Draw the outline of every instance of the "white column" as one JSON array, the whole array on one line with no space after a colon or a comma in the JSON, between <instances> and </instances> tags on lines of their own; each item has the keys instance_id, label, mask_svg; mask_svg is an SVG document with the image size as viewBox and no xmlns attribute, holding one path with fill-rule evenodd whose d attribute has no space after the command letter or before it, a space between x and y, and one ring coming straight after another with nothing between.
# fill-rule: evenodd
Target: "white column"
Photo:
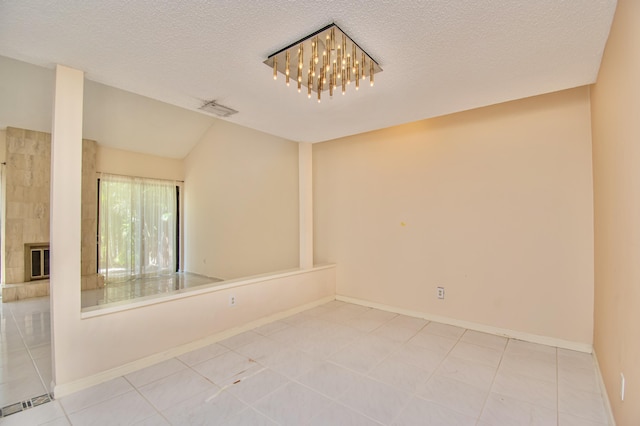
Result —
<instances>
[{"instance_id":1,"label":"white column","mask_svg":"<svg viewBox=\"0 0 640 426\"><path fill-rule=\"evenodd\" d=\"M313 197L312 174L312 143L299 143L299 206L300 262L300 269L309 269L313 267Z\"/></svg>"},{"instance_id":2,"label":"white column","mask_svg":"<svg viewBox=\"0 0 640 426\"><path fill-rule=\"evenodd\" d=\"M63 362L71 350L83 350L73 339L74 321L80 320L81 264L81 211L83 91L84 75L82 71L58 65L56 69L53 114L51 157L50 230L50 262L51 266L50 285L53 373L53 383L65 383L68 369Z\"/></svg>"}]
</instances>

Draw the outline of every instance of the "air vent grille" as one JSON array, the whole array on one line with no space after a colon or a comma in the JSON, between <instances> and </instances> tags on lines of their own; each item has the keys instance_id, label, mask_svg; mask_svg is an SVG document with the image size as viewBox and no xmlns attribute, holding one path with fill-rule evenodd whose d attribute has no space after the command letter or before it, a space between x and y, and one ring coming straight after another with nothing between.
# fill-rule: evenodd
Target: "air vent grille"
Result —
<instances>
[{"instance_id":1,"label":"air vent grille","mask_svg":"<svg viewBox=\"0 0 640 426\"><path fill-rule=\"evenodd\" d=\"M199 109L204 111L215 115L221 117L228 117L234 114L238 113L238 111L228 107L222 105L218 103L214 100L210 101L206 101Z\"/></svg>"}]
</instances>

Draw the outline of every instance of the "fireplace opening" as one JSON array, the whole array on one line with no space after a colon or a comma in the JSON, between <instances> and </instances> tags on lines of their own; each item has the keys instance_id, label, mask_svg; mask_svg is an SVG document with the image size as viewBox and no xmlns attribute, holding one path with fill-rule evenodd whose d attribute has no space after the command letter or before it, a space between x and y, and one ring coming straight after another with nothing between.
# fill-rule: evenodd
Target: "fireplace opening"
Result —
<instances>
[{"instance_id":1,"label":"fireplace opening","mask_svg":"<svg viewBox=\"0 0 640 426\"><path fill-rule=\"evenodd\" d=\"M49 278L50 272L50 261L49 263L50 253L49 244L45 243L32 243L30 244L25 244L25 281L29 281Z\"/></svg>"}]
</instances>

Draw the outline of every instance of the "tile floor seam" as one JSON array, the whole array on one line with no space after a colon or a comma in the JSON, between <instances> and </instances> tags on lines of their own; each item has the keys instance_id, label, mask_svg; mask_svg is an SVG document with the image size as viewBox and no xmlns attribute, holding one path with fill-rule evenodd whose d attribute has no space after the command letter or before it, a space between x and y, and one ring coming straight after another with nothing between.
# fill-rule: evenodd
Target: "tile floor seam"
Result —
<instances>
[{"instance_id":1,"label":"tile floor seam","mask_svg":"<svg viewBox=\"0 0 640 426\"><path fill-rule=\"evenodd\" d=\"M222 388L212 380L202 374L194 369L193 367L186 367L190 370L210 383L218 388ZM180 373L180 371L176 372L171 375Z\"/></svg>"},{"instance_id":2,"label":"tile floor seam","mask_svg":"<svg viewBox=\"0 0 640 426\"><path fill-rule=\"evenodd\" d=\"M355 412L362 415L369 420L379 425L386 426L384 423L377 420L369 416L365 413L363 413L340 402L335 402L339 405L347 409ZM393 421L389 423L390 426L393 422Z\"/></svg>"},{"instance_id":3,"label":"tile floor seam","mask_svg":"<svg viewBox=\"0 0 640 426\"><path fill-rule=\"evenodd\" d=\"M499 370L504 358L509 342L511 339L507 337L507 341L501 354L499 363L495 370L495 372L491 384L485 397L483 403L482 408L479 413L476 420L476 425L480 422L485 411L487 402L492 392L493 387Z\"/></svg>"},{"instance_id":4,"label":"tile floor seam","mask_svg":"<svg viewBox=\"0 0 640 426\"><path fill-rule=\"evenodd\" d=\"M247 406L249 407L247 408L252 409L270 420L275 424L279 426L282 426L282 423L277 421L266 413L260 410L252 404ZM261 397L258 401L262 399ZM257 401L254 402L254 403L255 404ZM266 394L265 397L267 396Z\"/></svg>"},{"instance_id":5,"label":"tile floor seam","mask_svg":"<svg viewBox=\"0 0 640 426\"><path fill-rule=\"evenodd\" d=\"M112 400L121 396L131 391L136 388L134 386L133 389L130 389L124 392L111 395L109 397L102 400L93 402L90 404L83 407L72 412L68 412L69 417L70 416L85 410L89 408L94 407L102 403ZM60 404L60 406L64 408L63 400L70 395L65 396L58 400ZM124 376L120 376L125 380ZM65 409L65 413L69 410Z\"/></svg>"},{"instance_id":6,"label":"tile floor seam","mask_svg":"<svg viewBox=\"0 0 640 426\"><path fill-rule=\"evenodd\" d=\"M295 379L291 379L290 382L298 384L314 392L326 397L335 402L340 402L336 399L339 396L333 396L327 395L320 391L315 389L308 385L304 383L299 381L300 377L303 377L306 373ZM340 368L347 370L352 373L364 378L368 376L364 376L360 373L338 364L336 364L325 359L324 362L332 364ZM343 395L346 391L345 391L338 395ZM309 371L310 373L316 369L313 369Z\"/></svg>"},{"instance_id":7,"label":"tile floor seam","mask_svg":"<svg viewBox=\"0 0 640 426\"><path fill-rule=\"evenodd\" d=\"M350 346L348 343L347 345L340 348L328 354L326 358L319 358L318 356L311 352L307 350L296 347L298 350L311 357L317 360L321 361L330 359L333 356L342 350L345 349Z\"/></svg>"},{"instance_id":8,"label":"tile floor seam","mask_svg":"<svg viewBox=\"0 0 640 426\"><path fill-rule=\"evenodd\" d=\"M400 349L401 345L398 345L395 349L391 351L385 356L377 363L375 364L368 370L364 373L367 376L383 363L389 358L393 355L400 351Z\"/></svg>"},{"instance_id":9,"label":"tile floor seam","mask_svg":"<svg viewBox=\"0 0 640 426\"><path fill-rule=\"evenodd\" d=\"M266 417L275 422L276 424L281 425L281 423L272 418L268 414L261 410L256 406L258 403L271 395L277 391L274 390L273 392L269 392L258 399L251 404L246 404ZM331 397L326 396L322 393L314 389L309 386L291 379L290 383L286 383L279 387L278 390L290 384L294 383L306 388L306 389L323 397L328 399L333 402L339 402Z\"/></svg>"},{"instance_id":10,"label":"tile floor seam","mask_svg":"<svg viewBox=\"0 0 640 426\"><path fill-rule=\"evenodd\" d=\"M176 357L174 357L167 360L161 361L155 364L149 366L144 368L149 368L168 361L175 360L181 363L186 368L181 368L181 369L173 372L165 376L159 377L149 382L140 385L140 387L143 387L159 381L165 379L170 376L177 374L185 370L189 369L193 370L196 374L201 375L204 379L209 380L191 367L187 365ZM134 388L138 388L138 386L134 384L128 379L127 379ZM132 374L143 370L144 369L137 370L128 374ZM121 376L124 377L126 380L126 376ZM207 361L202 361L205 362Z\"/></svg>"},{"instance_id":11,"label":"tile floor seam","mask_svg":"<svg viewBox=\"0 0 640 426\"><path fill-rule=\"evenodd\" d=\"M411 393L407 399L407 400L403 406L393 418L386 426L388 426L393 425L398 418L402 415L409 405L410 404L418 397L415 393ZM431 402L433 401L428 401Z\"/></svg>"},{"instance_id":12,"label":"tile floor seam","mask_svg":"<svg viewBox=\"0 0 640 426\"><path fill-rule=\"evenodd\" d=\"M284 383L278 386L274 389L259 398L251 403L246 403L240 399L240 401L247 405L248 409L251 409L257 412L272 421L277 425L283 425L271 417L266 413L260 410L255 406L258 402L274 393L287 385L293 381L285 381Z\"/></svg>"},{"instance_id":13,"label":"tile floor seam","mask_svg":"<svg viewBox=\"0 0 640 426\"><path fill-rule=\"evenodd\" d=\"M391 353L366 373L366 376L378 381L383 382L379 379L369 375L393 356L402 350L400 346L396 351ZM428 382L435 373L439 365L434 370L430 372L427 378L420 383L424 383ZM428 370L408 363L403 361L399 361L402 363L411 366L409 367L420 369L424 371L428 371ZM404 390L393 384L389 383L391 386L395 387L400 390Z\"/></svg>"},{"instance_id":14,"label":"tile floor seam","mask_svg":"<svg viewBox=\"0 0 640 426\"><path fill-rule=\"evenodd\" d=\"M288 379L284 381L284 382L265 394L263 397L269 396L287 385L288 384L292 382L293 381ZM252 405L254 404L260 399L262 399L262 397L257 400L251 403L244 403L255 410L258 410ZM274 371L267 368L266 369L267 370L272 371ZM243 402L245 401L240 400Z\"/></svg>"},{"instance_id":15,"label":"tile floor seam","mask_svg":"<svg viewBox=\"0 0 640 426\"><path fill-rule=\"evenodd\" d=\"M44 381L44 379L37 364L31 355L31 353L28 348L27 350L31 358L32 363L44 388L46 392L46 393L51 394L50 387L52 385L47 385Z\"/></svg>"},{"instance_id":16,"label":"tile floor seam","mask_svg":"<svg viewBox=\"0 0 640 426\"><path fill-rule=\"evenodd\" d=\"M400 409L387 425L388 426L393 425L398 418L402 415L409 405L417 396L415 393L411 393L410 392L409 397L402 407Z\"/></svg>"},{"instance_id":17,"label":"tile floor seam","mask_svg":"<svg viewBox=\"0 0 640 426\"><path fill-rule=\"evenodd\" d=\"M400 351L404 343L398 344L396 350L391 352L382 360L376 364L365 373L359 372L348 367L327 359L326 362L331 363L339 367L347 369L351 372L372 380L386 386L389 386L397 390L408 393L410 396L407 401L392 420L387 424L391 425L402 413L414 398L420 398L415 392L408 392L393 384L390 384L368 375L377 367L394 354ZM444 361L448 357L455 346L460 340L464 332L458 337L455 344L454 344L445 355L423 383L428 382L435 374ZM432 321L428 321L419 331L414 334L414 336L427 326ZM363 413L352 407L347 407L358 412L368 417L365 413ZM340 402L332 398L331 399L338 403Z\"/></svg>"},{"instance_id":18,"label":"tile floor seam","mask_svg":"<svg viewBox=\"0 0 640 426\"><path fill-rule=\"evenodd\" d=\"M383 326L387 324L399 315L400 314L396 314L383 322L373 329L368 331L364 331L365 333L370 334L374 332ZM368 312L371 312L369 311L365 311L364 313L357 317L355 318L358 318ZM363 331L364 330L360 330L356 329L359 331Z\"/></svg>"},{"instance_id":19,"label":"tile floor seam","mask_svg":"<svg viewBox=\"0 0 640 426\"><path fill-rule=\"evenodd\" d=\"M559 418L558 414L560 411L558 408L559 395L558 388L559 384L557 374L558 367L557 358L557 350L556 352L556 358L555 369L556 375L555 380L556 394L555 402L556 408L556 414L557 422L559 422ZM514 395L506 395L502 393L498 392L494 392L495 394L505 396L524 403L532 405L538 407L550 409L550 408L544 406ZM520 373L512 373L511 375L522 377L529 380L535 380L550 384L553 382L543 379L545 378L533 377L524 375ZM496 375L497 377L497 370ZM492 385L493 388L493 382Z\"/></svg>"},{"instance_id":20,"label":"tile floor seam","mask_svg":"<svg viewBox=\"0 0 640 426\"><path fill-rule=\"evenodd\" d=\"M484 349L490 350L492 351L504 353L505 350L504 349L501 351L497 349L483 345L474 342L470 342L463 340L460 340L459 343L463 343L467 344ZM506 349L506 344L505 347ZM462 339L462 335L461 338Z\"/></svg>"},{"instance_id":21,"label":"tile floor seam","mask_svg":"<svg viewBox=\"0 0 640 426\"><path fill-rule=\"evenodd\" d=\"M432 379L444 362L448 357L455 346L455 343L450 350L441 359L430 373L426 379L421 383L426 383ZM416 332L416 335L423 329L433 321L427 321L427 322L420 330L420 331ZM419 397L414 390L411 394ZM408 343L411 339L408 340L408 341L400 345L401 346ZM456 345L461 337L461 335L456 343ZM401 350L399 347L398 352ZM416 366L415 368L420 368ZM405 406L403 409L407 407ZM424 398L419 398L422 399Z\"/></svg>"},{"instance_id":22,"label":"tile floor seam","mask_svg":"<svg viewBox=\"0 0 640 426\"><path fill-rule=\"evenodd\" d=\"M456 411L461 414L469 416L469 415L456 410L446 406L437 401L426 398L422 396L415 392L413 394L418 398L422 400L427 401L448 409L449 410ZM447 379L455 382L464 386L468 386L480 391L486 392L487 394L491 393L490 390L485 391L485 390L474 385L466 383L454 378L447 378ZM431 377L424 383L427 383L435 374L434 372ZM477 417L479 418L479 414Z\"/></svg>"},{"instance_id":23,"label":"tile floor seam","mask_svg":"<svg viewBox=\"0 0 640 426\"><path fill-rule=\"evenodd\" d=\"M582 413L571 412L566 410L559 410L558 413L561 413L573 416L580 419L589 421L593 421L593 419L585 417L584 417ZM601 393L600 393L585 391L575 390L574 388L574 391L583 393L584 394L591 394L591 395L600 397L600 402L602 402L603 404L602 409L603 407L603 413L607 417L608 417L602 400L603 397ZM598 422L602 422L602 420L598 420ZM608 422L608 419L603 421ZM559 402L559 397L558 400Z\"/></svg>"},{"instance_id":24,"label":"tile floor seam","mask_svg":"<svg viewBox=\"0 0 640 426\"><path fill-rule=\"evenodd\" d=\"M372 380L382 385L394 388L396 390L407 393L409 396L406 403L398 412L397 416L393 418L390 422L386 424L370 417L365 413L354 407L349 406L338 400L339 396L329 396L295 379L290 380L312 391L330 399L331 401L367 417L377 423L384 425L392 425L394 420L397 418L411 401L415 394L411 392L408 392L395 386L371 377L367 375L331 361L327 359L323 361L347 370L352 373L357 375L363 378ZM321 413L313 417L318 417ZM343 395L348 389L346 391L339 395Z\"/></svg>"},{"instance_id":25,"label":"tile floor seam","mask_svg":"<svg viewBox=\"0 0 640 426\"><path fill-rule=\"evenodd\" d=\"M227 424L231 418L246 410L252 410L249 416L244 415L236 420L258 418L258 415L265 420L273 421L276 424L282 424L262 411L256 408L257 403L277 392L287 385L293 384L300 386L299 390L306 389L304 392L311 392L309 396L315 409L311 412L317 413L304 424L314 423L314 419L318 418L321 423L323 419L318 416L328 416L323 418L343 419L353 418L350 413L357 413L357 417L362 421L370 421L374 424L380 424L389 425L397 421L417 421L416 410L422 403L417 401L427 401L429 405L422 405L422 410L433 410L434 415L439 416L453 416L451 422L458 414L467 416L475 410L464 410L463 405L468 398L461 399L458 397L458 406L454 403L447 405L441 404L448 401L442 398L442 402L427 399L419 395L420 388L412 385L417 379L419 383L418 387L432 381L445 362L449 359L455 358L454 351L456 356L462 354L462 358L476 354L481 358L489 360L494 357L492 353L484 356L484 352L478 352L470 346L491 350L499 351L498 346L499 341L495 340L478 338L478 336L471 336L477 341L473 342L465 341L464 336L469 330L463 329L462 334L451 340L455 340L452 346L443 354L438 342L434 342L437 347L429 346L424 347L408 344L412 339L421 332L430 324L437 324L433 329L444 334L453 334L452 330L432 321L427 321L416 330L412 327L408 327L412 334L408 339L399 341L382 336L377 336L376 333L381 329L388 326L393 326L392 322L400 315L393 316L379 324L373 329L366 331L359 330L346 324L353 319L367 315L374 318L378 317L372 307L359 313L356 317L338 320L330 323L337 327L336 330L344 328L355 331L359 339L364 338L371 337L370 343L376 348L375 353L369 356L358 365L363 364L365 367L369 362L374 361L371 367L364 372L355 370L330 359L335 354L351 346L356 341L350 341L347 339L339 340L339 343L345 341L348 343L343 345L339 344L340 348L326 355L324 350L320 356L310 349L315 345L308 345L307 350L302 350L294 343L283 343L270 337L254 331L255 334L263 337L274 343L274 345L266 345L266 340L264 347L260 345L251 350L265 353L257 358L263 357L255 363L264 369L260 371L270 371L285 378L281 382L265 378L260 382L254 382L258 385L263 387L259 394L267 390L265 394L255 401L251 403L246 403L243 399L237 398L229 385L220 391L220 396L225 392L231 397L235 398L241 403L232 411L226 411L234 413L230 416L224 415L224 420L220 417L221 423ZM560 414L564 414L567 420L573 418L575 421L584 420L603 422L599 419L600 411L589 410L579 413L578 417L572 412L583 407L588 407L592 400L602 405L602 391L595 392L591 392L588 387L588 374L592 373L591 369L587 368L578 368L589 364L572 351L568 351L561 354L559 349L553 347L554 352L553 361L547 358L552 353L546 348L536 344L528 342L519 343L518 339L506 339L506 343L502 348L498 362L496 366L490 365L494 369L491 376L488 375L489 361L484 369L479 367L483 363L478 363L473 359L469 361L468 372L466 365L463 371L464 375L449 379L452 384L450 389L460 389L453 383L463 383L471 389L475 387L457 379L461 377L464 378L470 373L469 379L479 375L477 378L482 378L482 383L486 383L488 378L491 378L488 389L482 399L476 397L483 396L478 392L472 392L475 396L471 399L473 407L480 407L475 417L475 425L488 425L487 421L493 421L494 424L506 424L507 419L512 419L514 421L527 411L530 411L529 415L536 416L549 422L548 424L561 425L565 418L561 419ZM357 389L366 387L368 382L370 386L376 389L372 395L376 395L376 399L384 395L398 401L395 405L384 408L375 416L386 419L383 421L374 419L362 411L370 411L370 407L366 404L362 404L361 398L349 399L347 400L354 404L354 408L342 402L344 393L334 397L325 395L324 393L316 390L310 386L303 384L300 380L308 373L319 367L322 363L326 363L342 369L358 377L366 379L366 381L357 384ZM518 375L522 375L526 379L531 371L535 374L531 377L550 384L554 378L556 382L552 387L556 389L555 412L555 420L553 420L553 410L547 408L538 404L527 402L531 400L531 394L535 399L536 391L532 394L523 387L522 392L516 392L508 397L503 398L501 394L493 392L495 386L499 377L502 384L509 377L515 374L515 384L519 383ZM271 359L278 360L272 357L280 350L289 347L296 353L300 354L293 358L288 356L281 359L299 359L300 365L293 370L289 369L290 373L281 373L279 369L271 369L271 365L277 368L276 364L268 360ZM18 327L16 319L20 312L29 315L28 311L6 309L5 312L10 313L13 326L17 330L20 337L20 343L25 349L25 359L31 360L31 364L35 368L41 382L44 382L44 378L35 362L31 348L27 344L24 333L28 328L24 330ZM157 415L157 421L161 419L171 424L166 416L149 401L141 392L139 387L133 385L131 381L123 376L130 390L134 388L142 400L152 408L152 413L145 419L139 419L140 422L153 418ZM191 370L191 374L195 373L194 377L198 377L204 383L208 383L217 388L221 388L216 383L194 370L194 367L198 365L190 366L178 358L174 357L186 369L180 369L180 371ZM382 364L389 362L393 362L392 357L399 354L404 348L407 349L406 355L397 360L409 367L390 365L382 369L388 371L384 374L381 369L379 374L374 374L377 369L382 368ZM323 378L319 376L321 381L323 380L330 386L343 383L341 387L335 388L337 389L353 387L355 382L351 382L348 378L343 378L336 382L329 377ZM560 388L571 391L571 397L569 401L569 405L565 404L564 411L560 412ZM288 322L282 321L288 325L284 328L291 327L295 327L299 330L305 330L305 327L299 324L306 322L302 316L295 321ZM274 404L274 401L280 401L285 405L288 398L284 399L280 398L275 400L271 400L267 405L263 404L262 408L269 409L268 411L275 415L277 412L270 411L269 404ZM56 402L61 409L66 421L71 422L70 415L60 401ZM447 383L438 381L433 383L431 392L438 392L441 386ZM243 348L247 344L228 350L244 358L251 358L236 351ZM356 310L346 309L339 314L346 318ZM419 376L412 379L410 382L402 381L403 376L407 378L414 376L418 373L417 369L420 369ZM556 362L552 374L548 374L551 366L542 364L549 364L549 361ZM324 312L330 312L343 306L351 306L347 304L342 304L336 308L331 304L331 309ZM506 366L509 359L509 370L504 377L500 377L500 373L506 371ZM577 366L578 370L570 368L562 370L564 365ZM297 408L294 406L290 407L286 406L279 408L286 411ZM439 354L432 359L431 355L426 352L433 349L433 354ZM415 360L418 364L410 363L406 363L404 359L411 360ZM121 395L119 395L100 401L103 402L108 401ZM418 365L428 365L429 369L425 370ZM317 330L321 330L324 326L319 322ZM33 330L36 334L40 328L39 324ZM427 333L431 335L450 338L439 334ZM309 324L309 330L314 329L315 324ZM379 360L375 354L385 354ZM393 329L385 331L388 334L393 334ZM330 331L329 331L324 337L332 336ZM279 420L287 418L291 419L291 416L287 415ZM417 356L425 362L418 362ZM251 396L248 396L247 401L253 400ZM429 343L430 338L421 343ZM300 374L296 374L295 371L304 371ZM571 361L580 361L577 365ZM330 413L332 410L339 410L335 413ZM460 342L465 342L465 345L460 346ZM476 342L487 343L485 346ZM559 383L562 376L564 383ZM36 353L43 353L46 351L41 350ZM247 380L251 377L246 377L241 380ZM563 364L559 363L561 358L563 359ZM376 376L384 378L385 380L376 378ZM379 387L373 383L376 383L384 387ZM377 413L378 409L375 410L370 413ZM214 357L210 359L201 362L211 361ZM540 380L540 374L545 378ZM422 393L428 396L430 392ZM548 410L541 413L541 409ZM501 419L502 423L495 423ZM45 421L56 420L52 418ZM316 343L315 347L321 348ZM394 375L399 378L394 380ZM169 387L164 391L170 391ZM362 346L367 348L366 343ZM478 368L472 367L477 364ZM573 391L579 392L574 395ZM413 350L420 348L420 351ZM425 414L431 411L424 411ZM469 421L474 418L472 415ZM461 348L457 352L456 348ZM260 372L250 375L260 374ZM402 336L406 335L403 331ZM308 371L305 369L311 367ZM154 382L150 382L144 385L146 385ZM519 387L522 387L522 381ZM444 387L445 390L450 388ZM90 408L89 406L82 409ZM352 332L350 330L347 335ZM424 375L422 371L426 372ZM315 382L308 382L312 384ZM326 388L326 386L320 388Z\"/></svg>"},{"instance_id":26,"label":"tile floor seam","mask_svg":"<svg viewBox=\"0 0 640 426\"><path fill-rule=\"evenodd\" d=\"M37 392L39 394L26 397L19 401L5 405L3 403L3 407L6 406L24 402L26 400L30 400L34 398L44 394L51 395L51 392L49 388L44 382L42 376L27 344L22 331L18 324L14 311L10 307L9 311L11 319L20 337L21 343L28 355L31 363L38 377L38 380L43 387L42 389L43 393Z\"/></svg>"},{"instance_id":27,"label":"tile floor seam","mask_svg":"<svg viewBox=\"0 0 640 426\"><path fill-rule=\"evenodd\" d=\"M64 414L64 416L69 424L70 425L72 425L71 418L70 420L70 415L67 411L67 410L59 400L58 401L58 405Z\"/></svg>"},{"instance_id":28,"label":"tile floor seam","mask_svg":"<svg viewBox=\"0 0 640 426\"><path fill-rule=\"evenodd\" d=\"M156 414L160 415L163 419L167 421L168 425L172 423L164 416L164 414L153 405L138 388L125 377L123 376L129 383L143 400L151 407L152 407ZM137 422L138 423L140 423L145 420L153 417L153 415L150 415L150 416Z\"/></svg>"}]
</instances>

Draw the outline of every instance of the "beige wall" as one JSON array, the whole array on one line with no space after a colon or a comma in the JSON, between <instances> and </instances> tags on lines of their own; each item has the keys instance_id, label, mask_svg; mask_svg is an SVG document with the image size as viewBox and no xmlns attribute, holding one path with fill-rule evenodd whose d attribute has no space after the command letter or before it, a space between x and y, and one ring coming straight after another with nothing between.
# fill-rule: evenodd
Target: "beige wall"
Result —
<instances>
[{"instance_id":1,"label":"beige wall","mask_svg":"<svg viewBox=\"0 0 640 426\"><path fill-rule=\"evenodd\" d=\"M78 388L114 377L114 373L108 370L155 355L162 359L163 352L210 336L218 332L334 295L336 272L332 268L307 271L292 275L269 279L242 286L206 293L99 316L82 318L80 302L80 222L81 186L82 92L83 72L58 65L56 79L52 155L52 175L51 244L52 248L51 309L54 392L58 398ZM228 307L228 298L233 293L237 301L236 307ZM121 369L115 375L123 375Z\"/></svg>"},{"instance_id":2,"label":"beige wall","mask_svg":"<svg viewBox=\"0 0 640 426\"><path fill-rule=\"evenodd\" d=\"M168 158L111 148L98 144L96 162L96 168L98 172L141 177L174 180L184 180L184 173L183 160Z\"/></svg>"},{"instance_id":3,"label":"beige wall","mask_svg":"<svg viewBox=\"0 0 640 426\"><path fill-rule=\"evenodd\" d=\"M335 291L335 268L309 271L288 277L259 281L249 285L208 293L96 317L80 319L80 304L79 285L76 295L66 294L67 298L74 301L55 300L58 309L67 309L59 315L64 317L64 334L55 342L57 354L56 397L62 396L73 383L152 355L160 355L165 351L200 340L259 319L334 295ZM228 302L231 294L235 296L238 305L229 308Z\"/></svg>"},{"instance_id":4,"label":"beige wall","mask_svg":"<svg viewBox=\"0 0 640 426\"><path fill-rule=\"evenodd\" d=\"M593 133L593 147L595 226L595 323L594 346L618 426L640 425L640 261L640 120L640 2L633 0L620 0L604 55L597 83L591 90ZM626 377L626 397L624 403L620 399L620 372Z\"/></svg>"},{"instance_id":5,"label":"beige wall","mask_svg":"<svg viewBox=\"0 0 640 426\"><path fill-rule=\"evenodd\" d=\"M299 258L298 223L298 144L224 121L217 121L209 130L185 160L185 270L217 278L230 279L298 267Z\"/></svg>"},{"instance_id":6,"label":"beige wall","mask_svg":"<svg viewBox=\"0 0 640 426\"><path fill-rule=\"evenodd\" d=\"M187 155L191 147L206 131L216 119L209 115L182 108L89 80L85 80L85 85L83 109L83 135L87 138L95 139L105 146L127 151L131 150L149 153L162 157L181 159Z\"/></svg>"},{"instance_id":7,"label":"beige wall","mask_svg":"<svg viewBox=\"0 0 640 426\"><path fill-rule=\"evenodd\" d=\"M316 261L337 263L337 294L419 312L591 345L593 325L593 232L590 115L588 88L583 87L437 118L314 145L314 208ZM436 286L445 286L446 300L436 299Z\"/></svg>"},{"instance_id":8,"label":"beige wall","mask_svg":"<svg viewBox=\"0 0 640 426\"><path fill-rule=\"evenodd\" d=\"M49 69L37 66L5 57L0 56L0 109L0 129L9 126L51 133L54 73Z\"/></svg>"}]
</instances>

